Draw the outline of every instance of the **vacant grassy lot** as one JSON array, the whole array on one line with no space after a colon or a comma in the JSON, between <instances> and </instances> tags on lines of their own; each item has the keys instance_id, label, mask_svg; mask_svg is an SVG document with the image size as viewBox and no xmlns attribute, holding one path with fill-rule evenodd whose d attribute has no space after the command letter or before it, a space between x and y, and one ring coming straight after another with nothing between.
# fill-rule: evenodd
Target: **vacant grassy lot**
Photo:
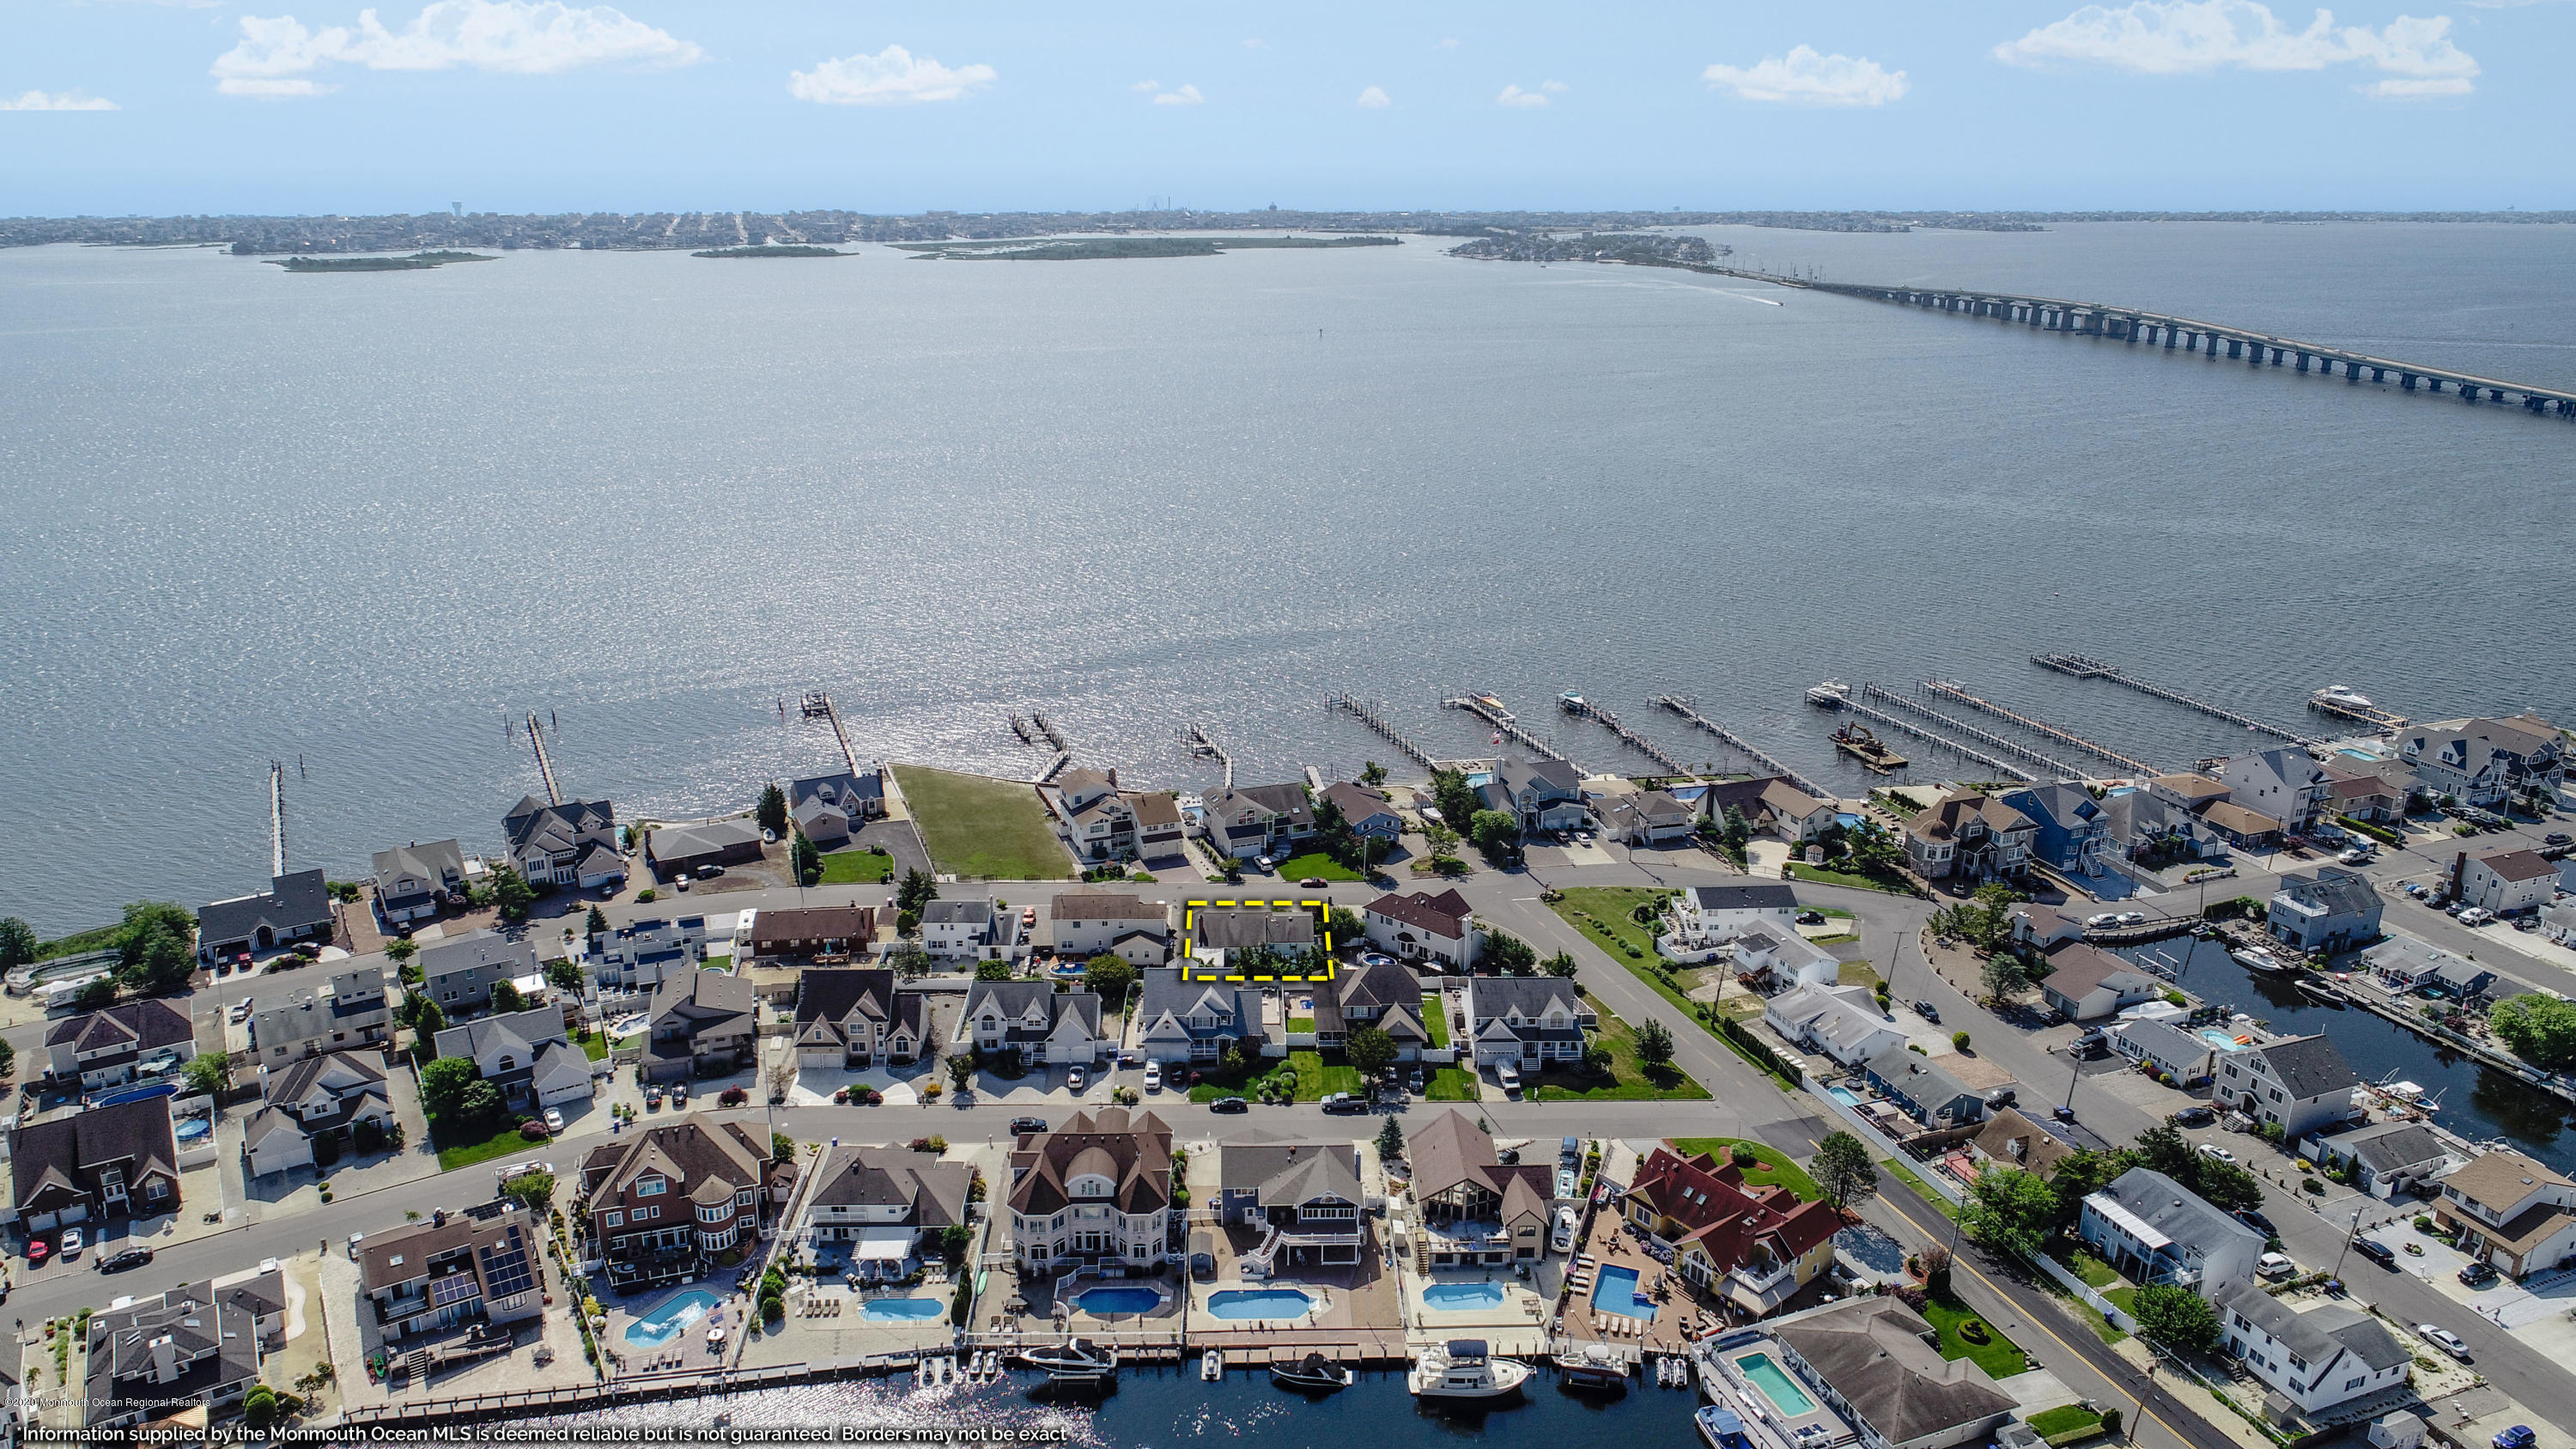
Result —
<instances>
[{"instance_id":1,"label":"vacant grassy lot","mask_svg":"<svg viewBox=\"0 0 2576 1449\"><path fill-rule=\"evenodd\" d=\"M1866 889L1901 895L1912 895L1913 891L1899 878L1882 878L1826 869L1793 861L1787 866L1793 878L1804 881Z\"/></svg>"},{"instance_id":2,"label":"vacant grassy lot","mask_svg":"<svg viewBox=\"0 0 2576 1449\"><path fill-rule=\"evenodd\" d=\"M1758 1160L1757 1165L1742 1170L1744 1181L1750 1186L1777 1185L1786 1187L1804 1201L1822 1200L1822 1191L1809 1174L1785 1153L1757 1141L1719 1137L1673 1140L1674 1149L1686 1156L1706 1152L1722 1162L1730 1161L1732 1153L1739 1147L1749 1149Z\"/></svg>"},{"instance_id":3,"label":"vacant grassy lot","mask_svg":"<svg viewBox=\"0 0 2576 1449\"><path fill-rule=\"evenodd\" d=\"M1927 1301L1923 1315L1939 1333L1938 1350L1945 1359L1955 1360L1963 1358L1972 1360L1998 1380L2025 1372L2027 1364L2020 1347L1956 1298L1935 1298ZM1971 1341L1969 1333L1978 1334L1984 1341Z\"/></svg>"},{"instance_id":4,"label":"vacant grassy lot","mask_svg":"<svg viewBox=\"0 0 2576 1449\"><path fill-rule=\"evenodd\" d=\"M1456 1066L1441 1066L1426 1080L1425 1099L1432 1101L1469 1102L1480 1100L1480 1082L1474 1071Z\"/></svg>"},{"instance_id":5,"label":"vacant grassy lot","mask_svg":"<svg viewBox=\"0 0 2576 1449\"><path fill-rule=\"evenodd\" d=\"M1700 1100L1711 1094L1677 1067L1648 1068L1637 1058L1633 1031L1622 1020L1604 1009L1593 1041L1610 1049L1613 1061L1608 1076L1597 1076L1581 1070L1554 1065L1526 1079L1525 1096L1533 1100L1558 1101Z\"/></svg>"},{"instance_id":6,"label":"vacant grassy lot","mask_svg":"<svg viewBox=\"0 0 2576 1449\"><path fill-rule=\"evenodd\" d=\"M1309 877L1319 878L1329 881L1351 882L1361 880L1360 875L1320 852L1311 852L1293 857L1278 865L1275 872L1281 881L1292 884Z\"/></svg>"},{"instance_id":7,"label":"vacant grassy lot","mask_svg":"<svg viewBox=\"0 0 2576 1449\"><path fill-rule=\"evenodd\" d=\"M891 856L863 849L845 848L822 856L821 884L865 884L881 883L890 879L893 864Z\"/></svg>"},{"instance_id":8,"label":"vacant grassy lot","mask_svg":"<svg viewBox=\"0 0 2576 1449\"><path fill-rule=\"evenodd\" d=\"M1056 839L1043 806L1028 784L907 765L894 766L899 788L910 807L927 852L938 870L971 879L1067 879L1076 876L1072 861Z\"/></svg>"},{"instance_id":9,"label":"vacant grassy lot","mask_svg":"<svg viewBox=\"0 0 2576 1449\"><path fill-rule=\"evenodd\" d=\"M484 1141L441 1147L438 1153L441 1172L450 1171L518 1153L536 1154L544 1150L544 1144L529 1141L523 1137L517 1125L513 1124Z\"/></svg>"},{"instance_id":10,"label":"vacant grassy lot","mask_svg":"<svg viewBox=\"0 0 2576 1449\"><path fill-rule=\"evenodd\" d=\"M1628 887L1578 887L1565 890L1550 907L1565 920L1615 957L1627 959L1653 959L1655 928L1633 923L1629 914L1640 905L1659 905L1666 892L1652 889Z\"/></svg>"}]
</instances>

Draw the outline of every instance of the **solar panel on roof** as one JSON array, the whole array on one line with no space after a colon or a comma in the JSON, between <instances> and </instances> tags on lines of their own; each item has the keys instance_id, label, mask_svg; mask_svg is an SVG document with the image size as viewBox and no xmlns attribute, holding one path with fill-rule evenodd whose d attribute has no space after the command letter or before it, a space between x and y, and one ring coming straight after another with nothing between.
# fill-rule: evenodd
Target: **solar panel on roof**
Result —
<instances>
[{"instance_id":1,"label":"solar panel on roof","mask_svg":"<svg viewBox=\"0 0 2576 1449\"><path fill-rule=\"evenodd\" d=\"M525 1243L519 1230L513 1226L505 1243L484 1246L481 1250L483 1276L490 1296L498 1299L529 1291L535 1284Z\"/></svg>"},{"instance_id":2,"label":"solar panel on roof","mask_svg":"<svg viewBox=\"0 0 2576 1449\"><path fill-rule=\"evenodd\" d=\"M429 1305L434 1308L443 1307L455 1302L475 1296L478 1290L477 1280L471 1272L454 1274L435 1281L429 1286Z\"/></svg>"}]
</instances>

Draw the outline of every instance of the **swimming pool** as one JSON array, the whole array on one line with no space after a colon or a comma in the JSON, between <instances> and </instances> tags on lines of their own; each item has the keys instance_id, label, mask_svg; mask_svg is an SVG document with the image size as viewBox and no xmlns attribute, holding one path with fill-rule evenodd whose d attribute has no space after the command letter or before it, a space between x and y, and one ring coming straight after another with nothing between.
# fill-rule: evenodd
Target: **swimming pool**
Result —
<instances>
[{"instance_id":1,"label":"swimming pool","mask_svg":"<svg viewBox=\"0 0 2576 1449\"><path fill-rule=\"evenodd\" d=\"M880 1298L866 1302L860 1316L868 1322L914 1322L940 1317L948 1312L948 1305L935 1298Z\"/></svg>"},{"instance_id":2,"label":"swimming pool","mask_svg":"<svg viewBox=\"0 0 2576 1449\"><path fill-rule=\"evenodd\" d=\"M1632 1268L1605 1266L1599 1272L1591 1297L1592 1306L1597 1310L1633 1318L1650 1319L1656 1314L1656 1304L1638 1295L1639 1273Z\"/></svg>"},{"instance_id":3,"label":"swimming pool","mask_svg":"<svg viewBox=\"0 0 2576 1449\"><path fill-rule=\"evenodd\" d=\"M2236 1040L2239 1035L2250 1035L2250 1033L2233 1032L2218 1027L2208 1027L2200 1029L2199 1036L2223 1052L2232 1053L2249 1049L2252 1042Z\"/></svg>"},{"instance_id":4,"label":"swimming pool","mask_svg":"<svg viewBox=\"0 0 2576 1449\"><path fill-rule=\"evenodd\" d=\"M1847 1088L1839 1085L1828 1085L1825 1090L1830 1097L1843 1105L1858 1108L1861 1104L1861 1099Z\"/></svg>"},{"instance_id":5,"label":"swimming pool","mask_svg":"<svg viewBox=\"0 0 2576 1449\"><path fill-rule=\"evenodd\" d=\"M1208 1309L1213 1316L1227 1320L1292 1320L1306 1316L1314 1302L1307 1293L1295 1289L1222 1290L1210 1295Z\"/></svg>"},{"instance_id":6,"label":"swimming pool","mask_svg":"<svg viewBox=\"0 0 2576 1449\"><path fill-rule=\"evenodd\" d=\"M1107 1317L1120 1314L1133 1315L1151 1311L1161 1305L1162 1297L1158 1291L1150 1288L1096 1288L1077 1296L1072 1302L1084 1311L1098 1317Z\"/></svg>"},{"instance_id":7,"label":"swimming pool","mask_svg":"<svg viewBox=\"0 0 2576 1449\"><path fill-rule=\"evenodd\" d=\"M211 1130L211 1121L205 1117L192 1117L179 1120L173 1128L174 1140L182 1142L192 1141L208 1136Z\"/></svg>"},{"instance_id":8,"label":"swimming pool","mask_svg":"<svg viewBox=\"0 0 2576 1449\"><path fill-rule=\"evenodd\" d=\"M720 1302L716 1296L703 1290L690 1289L675 1294L625 1328L624 1337L628 1343L641 1347L656 1347L669 1343L691 1324L706 1316Z\"/></svg>"},{"instance_id":9,"label":"swimming pool","mask_svg":"<svg viewBox=\"0 0 2576 1449\"><path fill-rule=\"evenodd\" d=\"M1427 1286L1421 1294L1425 1308L1437 1311L1461 1311L1499 1308L1506 1298L1502 1284L1489 1282L1470 1283L1440 1283Z\"/></svg>"},{"instance_id":10,"label":"swimming pool","mask_svg":"<svg viewBox=\"0 0 2576 1449\"><path fill-rule=\"evenodd\" d=\"M1755 1386L1783 1417L1793 1419L1815 1411L1816 1403L1793 1379L1764 1353L1756 1353L1734 1360L1735 1366L1745 1379Z\"/></svg>"}]
</instances>

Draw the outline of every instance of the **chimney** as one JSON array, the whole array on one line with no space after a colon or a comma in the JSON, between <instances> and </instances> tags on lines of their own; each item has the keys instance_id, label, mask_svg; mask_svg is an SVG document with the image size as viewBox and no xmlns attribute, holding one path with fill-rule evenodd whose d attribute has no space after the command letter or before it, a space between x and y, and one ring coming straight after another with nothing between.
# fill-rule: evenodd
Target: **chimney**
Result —
<instances>
[{"instance_id":1,"label":"chimney","mask_svg":"<svg viewBox=\"0 0 2576 1449\"><path fill-rule=\"evenodd\" d=\"M1106 775L1108 783L1115 789L1118 785L1118 773L1115 766L1107 768Z\"/></svg>"}]
</instances>

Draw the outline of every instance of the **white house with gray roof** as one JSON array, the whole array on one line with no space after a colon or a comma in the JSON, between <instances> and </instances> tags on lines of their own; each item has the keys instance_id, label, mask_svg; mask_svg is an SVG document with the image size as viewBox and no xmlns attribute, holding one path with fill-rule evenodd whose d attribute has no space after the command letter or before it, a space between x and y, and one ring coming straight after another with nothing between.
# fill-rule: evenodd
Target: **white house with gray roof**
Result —
<instances>
[{"instance_id":1,"label":"white house with gray roof","mask_svg":"<svg viewBox=\"0 0 2576 1449\"><path fill-rule=\"evenodd\" d=\"M1469 977L1465 987L1466 1007L1474 1061L1478 1068L1508 1062L1527 1072L1551 1063L1580 1063L1588 1043L1587 1028L1598 1026L1598 1018L1569 980L1544 976L1524 977Z\"/></svg>"},{"instance_id":2,"label":"white house with gray roof","mask_svg":"<svg viewBox=\"0 0 2576 1449\"><path fill-rule=\"evenodd\" d=\"M2432 1183L2465 1162L2426 1124L2388 1120L2337 1135L2312 1139L2302 1150L2313 1148L2318 1159L2328 1163L2342 1162L2351 1166L2354 1187L2386 1201L2401 1192Z\"/></svg>"},{"instance_id":3,"label":"white house with gray roof","mask_svg":"<svg viewBox=\"0 0 2576 1449\"><path fill-rule=\"evenodd\" d=\"M1837 987L1805 984L1769 999L1763 1018L1772 1031L1797 1048L1826 1056L1844 1066L1857 1066L1887 1050L1903 1048L1905 1032L1879 1010L1867 986Z\"/></svg>"},{"instance_id":4,"label":"white house with gray roof","mask_svg":"<svg viewBox=\"0 0 2576 1449\"><path fill-rule=\"evenodd\" d=\"M1252 1252L1237 1260L1248 1276L1265 1276L1283 1261L1328 1265L1356 1264L1365 1243L1364 1200L1358 1148L1352 1143L1229 1141L1221 1148L1219 1221L1258 1228L1263 1236Z\"/></svg>"},{"instance_id":5,"label":"white house with gray roof","mask_svg":"<svg viewBox=\"0 0 2576 1449\"><path fill-rule=\"evenodd\" d=\"M418 842L375 852L372 858L375 907L387 924L400 924L435 916L442 896L461 895L465 888L465 870L461 844L456 838L424 843Z\"/></svg>"},{"instance_id":6,"label":"white house with gray roof","mask_svg":"<svg viewBox=\"0 0 2576 1449\"><path fill-rule=\"evenodd\" d=\"M606 800L551 803L526 795L505 814L503 822L510 860L532 885L570 886L587 889L625 879L625 858L619 853L613 803Z\"/></svg>"},{"instance_id":7,"label":"white house with gray roof","mask_svg":"<svg viewBox=\"0 0 2576 1449\"><path fill-rule=\"evenodd\" d=\"M588 1054L568 1041L562 1007L546 1006L525 1011L489 1017L441 1030L433 1039L438 1056L472 1059L483 1079L494 1083L512 1103L531 1102L539 1108L588 1099L592 1090Z\"/></svg>"},{"instance_id":8,"label":"white house with gray roof","mask_svg":"<svg viewBox=\"0 0 2576 1449\"><path fill-rule=\"evenodd\" d=\"M389 960L380 953L351 959L349 968L334 973L319 991L307 990L288 998L258 1001L249 1023L253 1051L262 1068L309 1056L381 1044L388 1039L392 1017L383 974Z\"/></svg>"},{"instance_id":9,"label":"white house with gray roof","mask_svg":"<svg viewBox=\"0 0 2576 1449\"><path fill-rule=\"evenodd\" d=\"M2300 1310L2276 1298L2249 1280L2221 1283L2210 1296L2220 1316L2226 1350L2245 1364L2258 1378L2310 1415L2404 1383L2413 1357L2377 1319L2341 1303L2327 1303Z\"/></svg>"},{"instance_id":10,"label":"white house with gray roof","mask_svg":"<svg viewBox=\"0 0 2576 1449\"><path fill-rule=\"evenodd\" d=\"M1666 909L1683 944L1701 948L1730 941L1759 926L1783 935L1795 935L1798 906L1792 886L1782 882L1749 882L1738 884L1690 886L1672 897Z\"/></svg>"},{"instance_id":11,"label":"white house with gray roof","mask_svg":"<svg viewBox=\"0 0 2576 1449\"><path fill-rule=\"evenodd\" d=\"M2279 1039L2225 1054L2214 1081L2216 1102L2265 1124L2277 1124L2286 1138L2294 1139L2354 1117L2353 1093L2362 1083L2338 1049L2323 1034Z\"/></svg>"},{"instance_id":12,"label":"white house with gray roof","mask_svg":"<svg viewBox=\"0 0 2576 1449\"><path fill-rule=\"evenodd\" d=\"M1528 760L1508 757L1495 767L1493 782L1479 790L1486 807L1514 815L1524 835L1545 831L1581 829L1592 822L1581 792L1581 771L1563 760ZM1452 828L1465 833L1469 821L1449 822Z\"/></svg>"},{"instance_id":13,"label":"white house with gray roof","mask_svg":"<svg viewBox=\"0 0 2576 1449\"><path fill-rule=\"evenodd\" d=\"M932 957L947 960L1014 961L1028 954L1028 941L1019 928L1019 912L998 907L991 897L958 899L934 899L923 904L919 921L923 947Z\"/></svg>"},{"instance_id":14,"label":"white house with gray roof","mask_svg":"<svg viewBox=\"0 0 2576 1449\"><path fill-rule=\"evenodd\" d=\"M2286 874L2268 903L2267 927L2276 940L2304 952L2341 952L2375 939L2381 933L2382 899L2369 880L2356 872L2325 867L2310 875Z\"/></svg>"},{"instance_id":15,"label":"white house with gray roof","mask_svg":"<svg viewBox=\"0 0 2576 1449\"><path fill-rule=\"evenodd\" d=\"M815 1175L804 1205L805 1223L816 1241L847 1244L851 1259L862 1266L885 1265L899 1271L903 1258L931 1255L930 1236L968 1223L973 1167L895 1148L846 1145L830 1149Z\"/></svg>"},{"instance_id":16,"label":"white house with gray roof","mask_svg":"<svg viewBox=\"0 0 2576 1449\"><path fill-rule=\"evenodd\" d=\"M1148 1060L1160 1063L1212 1063L1234 1045L1248 1043L1256 1050L1266 1041L1261 990L1236 983L1187 980L1181 967L1145 969L1137 1013L1137 1043Z\"/></svg>"},{"instance_id":17,"label":"white house with gray roof","mask_svg":"<svg viewBox=\"0 0 2576 1449\"><path fill-rule=\"evenodd\" d=\"M2217 1051L2213 1043L2167 1019L2148 1017L2127 1017L2116 1022L2106 1029L2106 1046L2123 1059L2152 1067L2155 1071L2172 1076L2187 1088L2209 1078Z\"/></svg>"},{"instance_id":18,"label":"white house with gray roof","mask_svg":"<svg viewBox=\"0 0 2576 1449\"><path fill-rule=\"evenodd\" d=\"M422 975L421 994L438 1005L450 1020L489 1008L494 984L541 974L533 948L526 941L514 941L489 930L478 930L464 935L437 940L422 946L413 962Z\"/></svg>"},{"instance_id":19,"label":"white house with gray roof","mask_svg":"<svg viewBox=\"0 0 2576 1449\"><path fill-rule=\"evenodd\" d=\"M2264 1238L2163 1173L2138 1166L2084 1199L2078 1223L2081 1238L2115 1269L2136 1284L2167 1283L2189 1287L2207 1297L2223 1284L2247 1280L2264 1247Z\"/></svg>"},{"instance_id":20,"label":"white house with gray roof","mask_svg":"<svg viewBox=\"0 0 2576 1449\"><path fill-rule=\"evenodd\" d=\"M1097 1061L1109 1047L1101 1033L1101 1000L1091 991L1058 992L1046 981L977 981L970 986L955 1031L956 1047L990 1052L1016 1048L1027 1065L1087 1066Z\"/></svg>"}]
</instances>

